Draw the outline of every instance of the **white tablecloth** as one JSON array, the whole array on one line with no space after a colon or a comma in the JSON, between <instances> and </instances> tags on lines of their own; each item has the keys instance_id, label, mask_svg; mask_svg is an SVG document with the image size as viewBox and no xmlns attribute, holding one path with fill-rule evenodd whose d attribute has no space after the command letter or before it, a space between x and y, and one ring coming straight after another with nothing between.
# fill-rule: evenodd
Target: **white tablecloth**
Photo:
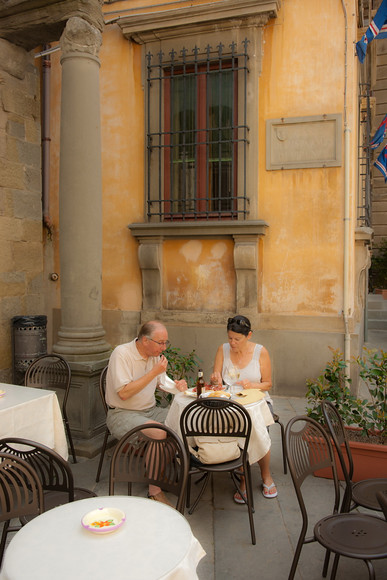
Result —
<instances>
[{"instance_id":1,"label":"white tablecloth","mask_svg":"<svg viewBox=\"0 0 387 580\"><path fill-rule=\"evenodd\" d=\"M250 438L250 442L248 450L249 454L249 460L250 464L254 463L264 457L269 450L271 445L271 441L267 429L268 426L274 423L273 417L265 400L264 399L246 406L246 410L248 411L252 421L252 429ZM165 424L181 436L180 425L180 416L184 408L195 399L188 396L183 393L180 393L175 396L165 421Z\"/></svg>"},{"instance_id":2,"label":"white tablecloth","mask_svg":"<svg viewBox=\"0 0 387 580\"><path fill-rule=\"evenodd\" d=\"M186 519L176 510L166 505L143 498L128 496L106 496L76 501L53 509L37 517L17 532L6 550L0 580L107 580L197 580L196 566L205 553L200 544L193 535ZM108 534L98 534L85 530L81 524L82 517L90 511L102 507L112 507L122 509L127 519L118 530Z\"/></svg>"},{"instance_id":3,"label":"white tablecloth","mask_svg":"<svg viewBox=\"0 0 387 580\"><path fill-rule=\"evenodd\" d=\"M0 438L11 437L17 437L29 439L45 445L57 451L63 458L68 459L68 449L62 416L56 393L52 391L8 384L0 383L0 390L5 390L5 395L0 398Z\"/></svg>"}]
</instances>

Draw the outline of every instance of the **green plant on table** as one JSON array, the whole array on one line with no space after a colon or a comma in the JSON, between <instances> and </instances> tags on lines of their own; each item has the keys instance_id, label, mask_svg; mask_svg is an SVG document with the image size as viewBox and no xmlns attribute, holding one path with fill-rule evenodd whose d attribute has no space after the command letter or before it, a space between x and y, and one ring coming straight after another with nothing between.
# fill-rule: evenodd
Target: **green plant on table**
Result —
<instances>
[{"instance_id":1,"label":"green plant on table","mask_svg":"<svg viewBox=\"0 0 387 580\"><path fill-rule=\"evenodd\" d=\"M171 379L176 380L185 379L189 388L195 385L197 371L200 361L194 349L188 353L182 353L180 348L169 346L163 353L168 361L167 374ZM172 394L158 390L156 393L156 398L157 404L163 406L169 404L172 399Z\"/></svg>"}]
</instances>

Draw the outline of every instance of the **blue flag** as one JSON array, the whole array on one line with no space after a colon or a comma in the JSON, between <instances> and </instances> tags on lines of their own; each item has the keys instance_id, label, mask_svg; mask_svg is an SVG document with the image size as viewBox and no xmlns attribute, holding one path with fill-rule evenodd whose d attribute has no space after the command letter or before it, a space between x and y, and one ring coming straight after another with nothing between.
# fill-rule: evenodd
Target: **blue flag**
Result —
<instances>
[{"instance_id":1,"label":"blue flag","mask_svg":"<svg viewBox=\"0 0 387 580\"><path fill-rule=\"evenodd\" d=\"M374 19L369 26L366 32L361 39L361 40L356 43L356 49L357 55L361 63L363 63L366 55L367 46L373 39L377 37L380 39L387 38L387 0L383 0L376 14Z\"/></svg>"},{"instance_id":2,"label":"blue flag","mask_svg":"<svg viewBox=\"0 0 387 580\"><path fill-rule=\"evenodd\" d=\"M374 136L369 144L370 149L376 149L383 141L384 140L387 128L387 115L386 115L380 124L377 130L376 131Z\"/></svg>"},{"instance_id":3,"label":"blue flag","mask_svg":"<svg viewBox=\"0 0 387 580\"><path fill-rule=\"evenodd\" d=\"M384 177L385 182L387 182L387 147L386 145L378 157L376 163L375 161L374 166L378 168L380 170Z\"/></svg>"}]
</instances>

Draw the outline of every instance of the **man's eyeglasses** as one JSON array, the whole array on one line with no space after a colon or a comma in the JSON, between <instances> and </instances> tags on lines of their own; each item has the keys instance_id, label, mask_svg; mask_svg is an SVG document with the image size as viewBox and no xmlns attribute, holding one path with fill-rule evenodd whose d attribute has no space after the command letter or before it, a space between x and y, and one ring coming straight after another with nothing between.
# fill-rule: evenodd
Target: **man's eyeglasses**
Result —
<instances>
[{"instance_id":1,"label":"man's eyeglasses","mask_svg":"<svg viewBox=\"0 0 387 580\"><path fill-rule=\"evenodd\" d=\"M163 341L157 341L149 337L147 337L148 339L157 344L160 346L165 346L166 348L170 345L170 341L169 340Z\"/></svg>"}]
</instances>

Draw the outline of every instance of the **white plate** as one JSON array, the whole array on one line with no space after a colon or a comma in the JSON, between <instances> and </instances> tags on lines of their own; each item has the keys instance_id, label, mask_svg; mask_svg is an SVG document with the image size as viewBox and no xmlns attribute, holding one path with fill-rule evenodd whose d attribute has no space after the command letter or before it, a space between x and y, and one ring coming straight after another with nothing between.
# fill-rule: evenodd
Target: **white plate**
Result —
<instances>
[{"instance_id":1,"label":"white plate","mask_svg":"<svg viewBox=\"0 0 387 580\"><path fill-rule=\"evenodd\" d=\"M0 398L4 396L6 392L5 390L0 390Z\"/></svg>"},{"instance_id":2,"label":"white plate","mask_svg":"<svg viewBox=\"0 0 387 580\"><path fill-rule=\"evenodd\" d=\"M215 397L214 392L220 392L218 391L207 391L201 394L202 399L203 398L206 398L210 396L213 397ZM225 391L221 391L221 394L215 396L218 398L225 398L229 399L231 398L231 394Z\"/></svg>"},{"instance_id":3,"label":"white plate","mask_svg":"<svg viewBox=\"0 0 387 580\"><path fill-rule=\"evenodd\" d=\"M94 533L103 534L110 533L117 530L126 520L124 512L116 508L99 508L87 513L81 520L82 526L87 530Z\"/></svg>"},{"instance_id":4,"label":"white plate","mask_svg":"<svg viewBox=\"0 0 387 580\"><path fill-rule=\"evenodd\" d=\"M196 389L194 392L194 388L191 388L184 391L185 395L194 398L196 398L197 394L196 393Z\"/></svg>"}]
</instances>

